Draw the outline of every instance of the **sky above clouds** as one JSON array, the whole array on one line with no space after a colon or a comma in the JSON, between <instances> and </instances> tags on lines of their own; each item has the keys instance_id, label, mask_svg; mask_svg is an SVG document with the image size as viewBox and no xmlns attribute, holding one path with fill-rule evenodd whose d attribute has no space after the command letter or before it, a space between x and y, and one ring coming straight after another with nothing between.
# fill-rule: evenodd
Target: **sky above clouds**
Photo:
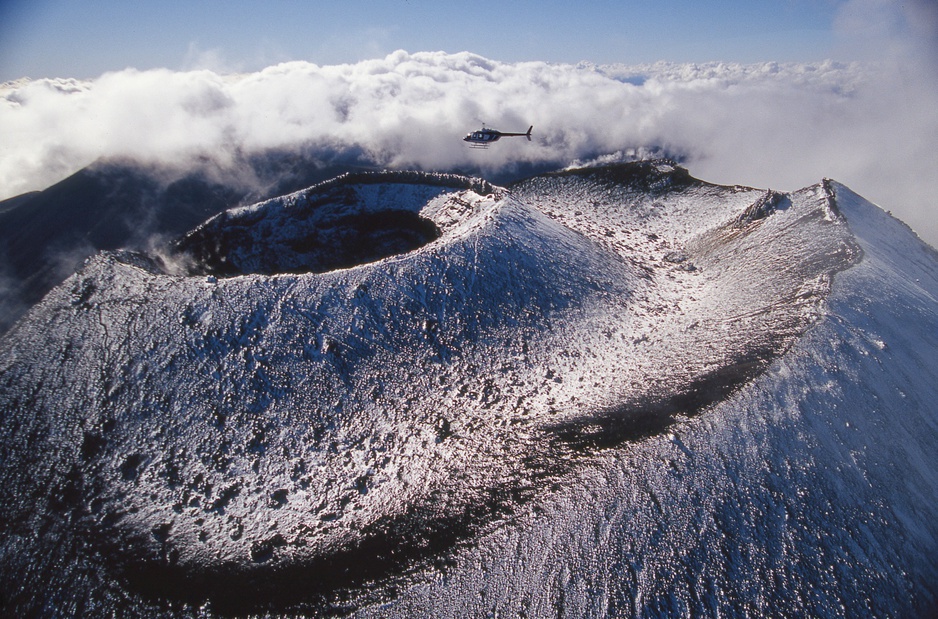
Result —
<instances>
[{"instance_id":1,"label":"sky above clouds","mask_svg":"<svg viewBox=\"0 0 938 619\"><path fill-rule=\"evenodd\" d=\"M693 175L709 181L793 190L831 176L900 216L935 246L938 237L938 4L933 0L753 0L749 2L601 2L433 3L422 0L328 3L271 0L259 10L214 1L141 3L0 0L0 81L32 77L0 87L0 199L49 185L100 157L126 157L184 167L206 155L234 165L239 156L271 148L305 153L353 151L382 166L442 169L477 166L494 170L520 161L564 165L609 154L652 148L680 156ZM467 149L459 138L482 122L506 131L522 131L533 123L535 141L505 141L482 153Z\"/></svg>"},{"instance_id":2,"label":"sky above clouds","mask_svg":"<svg viewBox=\"0 0 938 619\"><path fill-rule=\"evenodd\" d=\"M640 63L658 61L815 61L838 55L833 25L839 2L832 0L718 0L711 2L688 0L570 2L566 0L443 2L427 0L354 0L311 2L300 0L231 3L220 0L137 2L110 0L0 0L0 82L23 77L93 77L112 70L162 68L177 70L205 66L216 70L254 71L285 60L304 60L319 64L337 64L382 57L400 48L410 51L469 51L505 62L536 60L551 62Z\"/></svg>"}]
</instances>

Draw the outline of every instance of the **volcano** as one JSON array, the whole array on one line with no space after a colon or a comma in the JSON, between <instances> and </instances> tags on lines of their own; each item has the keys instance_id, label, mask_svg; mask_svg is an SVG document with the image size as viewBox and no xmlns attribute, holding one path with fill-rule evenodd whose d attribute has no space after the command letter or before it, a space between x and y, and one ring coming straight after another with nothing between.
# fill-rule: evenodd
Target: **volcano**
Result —
<instances>
[{"instance_id":1,"label":"volcano","mask_svg":"<svg viewBox=\"0 0 938 619\"><path fill-rule=\"evenodd\" d=\"M102 251L30 309L0 340L0 601L4 614L42 616L442 616L925 616L938 611L938 409L938 255L903 224L832 179L789 193L701 182L671 160L654 160L558 171L499 186L477 178L415 172L355 173L213 217L157 252Z\"/></svg>"}]
</instances>

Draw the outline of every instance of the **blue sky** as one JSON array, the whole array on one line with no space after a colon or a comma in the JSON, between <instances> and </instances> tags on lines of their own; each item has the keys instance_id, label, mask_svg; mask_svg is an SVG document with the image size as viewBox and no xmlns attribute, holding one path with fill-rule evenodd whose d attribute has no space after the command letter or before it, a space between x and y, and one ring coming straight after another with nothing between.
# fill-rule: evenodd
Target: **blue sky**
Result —
<instances>
[{"instance_id":1,"label":"blue sky","mask_svg":"<svg viewBox=\"0 0 938 619\"><path fill-rule=\"evenodd\" d=\"M505 2L440 2L436 0L384 0L329 2L270 0L263 3L230 3L217 0L141 2L110 0L0 0L0 82L21 77L95 77L105 72L131 67L142 69L162 67L176 70L202 66L229 71L253 71L285 60L305 60L323 65L381 57L395 50L460 52L469 51L500 61L542 60L551 62L642 63L664 60L681 62L726 61L813 61L842 56L833 24L840 2L833 0L762 0L701 2L697 0L615 1L576 3L568 0Z\"/></svg>"}]
</instances>

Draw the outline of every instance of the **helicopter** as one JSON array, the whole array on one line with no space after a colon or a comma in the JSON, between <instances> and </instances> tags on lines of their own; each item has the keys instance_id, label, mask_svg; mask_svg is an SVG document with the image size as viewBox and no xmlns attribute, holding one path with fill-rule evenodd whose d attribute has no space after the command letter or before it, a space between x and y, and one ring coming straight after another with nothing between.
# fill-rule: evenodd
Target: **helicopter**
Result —
<instances>
[{"instance_id":1,"label":"helicopter","mask_svg":"<svg viewBox=\"0 0 938 619\"><path fill-rule=\"evenodd\" d=\"M466 135L463 139L471 148L480 148L484 149L501 138L519 136L527 137L528 141L531 141L531 133L534 125L530 126L526 133L521 133L501 132L493 129L485 128L483 123L483 128L477 131L474 131Z\"/></svg>"}]
</instances>

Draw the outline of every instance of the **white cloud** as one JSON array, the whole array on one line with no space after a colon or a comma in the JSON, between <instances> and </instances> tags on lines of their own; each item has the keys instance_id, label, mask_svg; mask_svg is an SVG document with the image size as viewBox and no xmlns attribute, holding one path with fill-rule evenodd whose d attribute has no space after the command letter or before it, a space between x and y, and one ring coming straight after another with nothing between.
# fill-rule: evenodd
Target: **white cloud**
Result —
<instances>
[{"instance_id":1,"label":"white cloud","mask_svg":"<svg viewBox=\"0 0 938 619\"><path fill-rule=\"evenodd\" d=\"M122 156L185 166L203 156L230 163L243 154L274 148L301 149L307 153L352 149L385 166L444 169L481 164L493 170L516 161L564 164L634 147L660 147L684 156L691 173L707 180L792 190L831 176L898 214L934 244L938 241L934 196L938 194L938 99L935 88L918 73L929 70L925 59L899 70L894 63L781 65L676 64L604 67L497 62L471 54L395 52L386 58L330 67L295 61L240 75L223 75L207 70L183 72L130 70L106 74L93 81L45 80L0 86L0 196L5 197L46 186L98 158ZM534 142L507 139L486 151L469 150L460 137L483 121L501 130L518 131L534 124ZM934 33L906 30L881 35L920 44L895 48L906 58ZM854 22L843 29L846 34L863 30Z\"/></svg>"}]
</instances>

